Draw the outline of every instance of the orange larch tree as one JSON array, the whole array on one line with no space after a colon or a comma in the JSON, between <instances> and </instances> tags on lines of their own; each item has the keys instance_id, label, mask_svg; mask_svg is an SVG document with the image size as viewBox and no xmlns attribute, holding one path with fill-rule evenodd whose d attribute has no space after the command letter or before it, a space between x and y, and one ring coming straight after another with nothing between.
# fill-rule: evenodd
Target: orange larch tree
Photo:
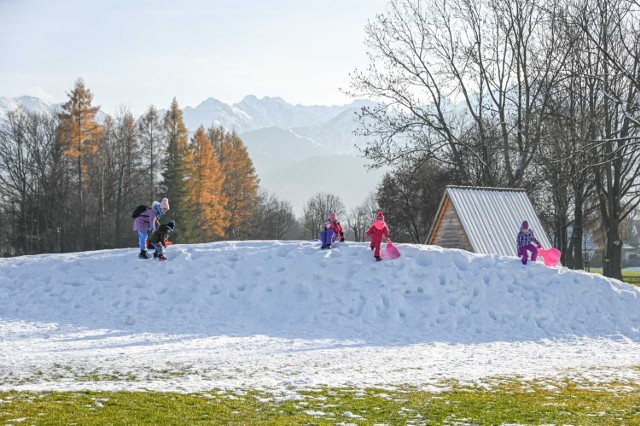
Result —
<instances>
[{"instance_id":1,"label":"orange larch tree","mask_svg":"<svg viewBox=\"0 0 640 426\"><path fill-rule=\"evenodd\" d=\"M63 147L65 154L70 159L70 167L77 180L77 208L69 208L70 212L75 212L68 222L77 224L76 233L68 232L66 235L75 234L77 250L85 248L81 240L89 234L85 230L85 200L88 189L88 167L91 162L91 157L96 155L101 139L101 127L96 121L96 116L99 110L99 106L92 106L93 95L85 85L83 79L78 79L73 90L68 94L69 100L62 106L62 110L59 114L61 123L58 130L59 142Z\"/></svg>"},{"instance_id":2,"label":"orange larch tree","mask_svg":"<svg viewBox=\"0 0 640 426\"><path fill-rule=\"evenodd\" d=\"M228 224L225 212L226 198L223 193L224 176L219 162L214 152L212 144L203 126L199 126L191 141L192 154L194 163L193 174L190 179L191 195L191 204L194 208L195 222L194 229L198 231L189 238L194 242L208 242L224 236Z\"/></svg>"},{"instance_id":3,"label":"orange larch tree","mask_svg":"<svg viewBox=\"0 0 640 426\"><path fill-rule=\"evenodd\" d=\"M225 132L222 128L213 128L208 131L217 158L220 163L224 178L223 193L226 198L225 210L228 220L228 225L226 231L226 239L239 240L249 238L253 235L253 218L258 201L259 180L251 159L243 142L236 133Z\"/></svg>"}]
</instances>

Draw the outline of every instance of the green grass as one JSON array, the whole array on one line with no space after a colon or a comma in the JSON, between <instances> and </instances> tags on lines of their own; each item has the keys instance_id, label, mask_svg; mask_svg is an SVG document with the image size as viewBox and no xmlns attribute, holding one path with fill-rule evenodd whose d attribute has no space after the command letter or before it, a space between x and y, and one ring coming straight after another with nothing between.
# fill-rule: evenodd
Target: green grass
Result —
<instances>
[{"instance_id":1,"label":"green grass","mask_svg":"<svg viewBox=\"0 0 640 426\"><path fill-rule=\"evenodd\" d=\"M623 281L638 286L640 286L640 270L623 270L622 275L623 273Z\"/></svg>"},{"instance_id":2,"label":"green grass","mask_svg":"<svg viewBox=\"0 0 640 426\"><path fill-rule=\"evenodd\" d=\"M640 270L628 270L622 269L622 275L623 281L633 285L640 286ZM602 274L603 272L602 268L590 268L589 272L593 273Z\"/></svg>"},{"instance_id":3,"label":"green grass","mask_svg":"<svg viewBox=\"0 0 640 426\"><path fill-rule=\"evenodd\" d=\"M0 424L27 425L249 425L334 425L342 423L362 425L384 424L393 425L423 424L436 425L564 424L581 425L640 425L640 384L611 384L606 388L585 388L570 382L545 383L537 384L509 381L496 384L491 389L453 386L447 391L435 393L407 389L401 390L327 388L318 390L297 392L298 399L252 391L243 392L213 391L208 393L186 394L146 392L0 392Z\"/></svg>"}]
</instances>

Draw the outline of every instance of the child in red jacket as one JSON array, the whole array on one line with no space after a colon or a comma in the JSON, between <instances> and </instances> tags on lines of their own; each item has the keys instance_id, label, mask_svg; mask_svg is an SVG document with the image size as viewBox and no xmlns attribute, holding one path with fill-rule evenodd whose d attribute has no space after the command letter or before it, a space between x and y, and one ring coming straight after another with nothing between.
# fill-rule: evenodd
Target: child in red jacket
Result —
<instances>
[{"instance_id":1,"label":"child in red jacket","mask_svg":"<svg viewBox=\"0 0 640 426\"><path fill-rule=\"evenodd\" d=\"M381 246L383 235L387 240L389 236L389 230L384 220L384 216L382 211L379 211L376 218L375 222L365 234L371 236L371 249L374 250L374 256L377 262L381 260Z\"/></svg>"}]
</instances>

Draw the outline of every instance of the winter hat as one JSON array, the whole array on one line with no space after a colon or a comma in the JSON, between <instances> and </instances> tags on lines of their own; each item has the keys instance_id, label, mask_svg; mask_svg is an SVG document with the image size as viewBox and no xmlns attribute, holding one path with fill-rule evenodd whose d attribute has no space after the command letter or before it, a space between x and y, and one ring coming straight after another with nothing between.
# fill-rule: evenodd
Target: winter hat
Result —
<instances>
[{"instance_id":1,"label":"winter hat","mask_svg":"<svg viewBox=\"0 0 640 426\"><path fill-rule=\"evenodd\" d=\"M161 202L160 203L161 208L167 210L169 210L169 205L168 198L163 198Z\"/></svg>"},{"instance_id":2,"label":"winter hat","mask_svg":"<svg viewBox=\"0 0 640 426\"><path fill-rule=\"evenodd\" d=\"M524 220L522 224L521 229L528 229L529 227L528 221Z\"/></svg>"},{"instance_id":3,"label":"winter hat","mask_svg":"<svg viewBox=\"0 0 640 426\"><path fill-rule=\"evenodd\" d=\"M379 211L377 215L377 216L376 220L380 221L384 221L384 216L382 211Z\"/></svg>"},{"instance_id":4,"label":"winter hat","mask_svg":"<svg viewBox=\"0 0 640 426\"><path fill-rule=\"evenodd\" d=\"M167 227L169 232L172 232L174 230L175 226L175 221L170 221L170 222L166 224L166 228Z\"/></svg>"}]
</instances>

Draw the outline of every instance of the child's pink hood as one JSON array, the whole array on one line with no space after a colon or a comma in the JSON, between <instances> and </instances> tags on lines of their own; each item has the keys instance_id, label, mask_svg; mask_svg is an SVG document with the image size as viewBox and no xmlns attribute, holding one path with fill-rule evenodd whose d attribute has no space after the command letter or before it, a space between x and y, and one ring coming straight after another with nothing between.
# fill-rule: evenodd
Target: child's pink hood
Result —
<instances>
[{"instance_id":1,"label":"child's pink hood","mask_svg":"<svg viewBox=\"0 0 640 426\"><path fill-rule=\"evenodd\" d=\"M385 220L378 220L374 223L374 227L379 230L382 230L386 225L387 224L383 221Z\"/></svg>"}]
</instances>

